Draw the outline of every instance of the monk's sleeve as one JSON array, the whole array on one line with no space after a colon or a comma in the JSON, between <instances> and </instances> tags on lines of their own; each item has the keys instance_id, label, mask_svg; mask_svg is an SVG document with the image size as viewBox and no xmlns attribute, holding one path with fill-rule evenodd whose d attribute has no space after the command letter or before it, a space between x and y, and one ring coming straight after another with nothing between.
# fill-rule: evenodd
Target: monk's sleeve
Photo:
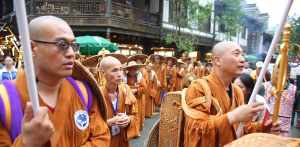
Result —
<instances>
[{"instance_id":1,"label":"monk's sleeve","mask_svg":"<svg viewBox=\"0 0 300 147\"><path fill-rule=\"evenodd\" d=\"M249 122L245 124L244 130L244 134L248 134L258 132L263 132L263 126L261 122Z\"/></svg>"},{"instance_id":2,"label":"monk's sleeve","mask_svg":"<svg viewBox=\"0 0 300 147\"><path fill-rule=\"evenodd\" d=\"M0 124L0 147L22 147L23 145L22 141L22 137L20 136L18 136L15 140L13 144L12 143L10 136L6 129L3 127L1 123Z\"/></svg>"},{"instance_id":3,"label":"monk's sleeve","mask_svg":"<svg viewBox=\"0 0 300 147\"><path fill-rule=\"evenodd\" d=\"M227 117L227 114L223 114L219 116L213 115L212 111L211 106L204 101L199 103L199 99L204 96L204 92L202 87L200 83L194 81L190 86L187 91L186 100L189 107L197 110L203 112L203 116L199 119L194 119L186 115L186 121L184 129L185 140L184 143L186 147L202 146L212 147L221 145L222 146L231 141L232 138L234 138L234 133L230 124Z\"/></svg>"},{"instance_id":4,"label":"monk's sleeve","mask_svg":"<svg viewBox=\"0 0 300 147\"><path fill-rule=\"evenodd\" d=\"M90 111L90 127L91 131L90 132L90 136L88 140L82 147L92 147L97 146L102 147L106 147L110 145L110 132L106 123L101 116L99 111L97 103L93 103L93 104ZM92 100L96 101L95 99Z\"/></svg>"},{"instance_id":5,"label":"monk's sleeve","mask_svg":"<svg viewBox=\"0 0 300 147\"><path fill-rule=\"evenodd\" d=\"M128 101L124 103L126 103L127 110L126 111L128 115L130 118L130 123L128 127L127 128L127 138L130 139L131 139L140 135L139 129L138 112L137 102L135 97L128 86L126 86L126 101Z\"/></svg>"}]
</instances>

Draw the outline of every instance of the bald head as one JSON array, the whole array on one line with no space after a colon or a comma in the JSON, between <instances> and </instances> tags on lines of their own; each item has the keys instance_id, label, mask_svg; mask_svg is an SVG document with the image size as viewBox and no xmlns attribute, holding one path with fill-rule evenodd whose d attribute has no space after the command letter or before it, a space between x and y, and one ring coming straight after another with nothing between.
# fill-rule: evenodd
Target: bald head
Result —
<instances>
[{"instance_id":1,"label":"bald head","mask_svg":"<svg viewBox=\"0 0 300 147\"><path fill-rule=\"evenodd\" d=\"M106 71L111 67L114 65L121 65L121 63L117 58L110 56L106 56L108 57L105 57L101 60L100 65L100 69L105 72Z\"/></svg>"},{"instance_id":2,"label":"bald head","mask_svg":"<svg viewBox=\"0 0 300 147\"><path fill-rule=\"evenodd\" d=\"M50 15L48 16L42 16L35 18L34 19L30 21L29 26L30 36L32 40L37 40L35 39L42 40L47 40L47 35L51 29L52 28L66 27L70 28L70 27L67 23L67 22L60 18L54 16L50 16ZM55 26L56 27L51 27L51 26ZM72 30L70 29L69 29L70 31Z\"/></svg>"},{"instance_id":3,"label":"bald head","mask_svg":"<svg viewBox=\"0 0 300 147\"><path fill-rule=\"evenodd\" d=\"M222 41L224 42L220 42L215 45L212 50L213 55L215 56L219 56L224 55L225 52L228 52L235 49L241 49L241 48L237 43L229 41Z\"/></svg>"},{"instance_id":4,"label":"bald head","mask_svg":"<svg viewBox=\"0 0 300 147\"><path fill-rule=\"evenodd\" d=\"M244 67L244 63L245 61L243 56L243 52L242 48L237 44L238 43L225 41L223 42L217 43L213 48L212 52L213 54L213 71L221 76L220 78L231 80L240 75L243 71Z\"/></svg>"}]
</instances>

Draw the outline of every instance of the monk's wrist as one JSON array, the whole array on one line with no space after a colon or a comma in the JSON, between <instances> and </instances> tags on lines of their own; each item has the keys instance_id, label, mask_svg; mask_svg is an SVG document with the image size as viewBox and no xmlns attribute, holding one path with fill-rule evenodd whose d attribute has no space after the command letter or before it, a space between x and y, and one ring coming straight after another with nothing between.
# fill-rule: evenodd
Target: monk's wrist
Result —
<instances>
[{"instance_id":1,"label":"monk's wrist","mask_svg":"<svg viewBox=\"0 0 300 147\"><path fill-rule=\"evenodd\" d=\"M232 125L232 124L236 123L235 114L232 112L228 112L227 115L228 122Z\"/></svg>"},{"instance_id":2,"label":"monk's wrist","mask_svg":"<svg viewBox=\"0 0 300 147\"><path fill-rule=\"evenodd\" d=\"M25 147L40 147L44 146L41 144L35 143L37 142L30 141L26 139L23 137L22 138L22 146Z\"/></svg>"}]
</instances>

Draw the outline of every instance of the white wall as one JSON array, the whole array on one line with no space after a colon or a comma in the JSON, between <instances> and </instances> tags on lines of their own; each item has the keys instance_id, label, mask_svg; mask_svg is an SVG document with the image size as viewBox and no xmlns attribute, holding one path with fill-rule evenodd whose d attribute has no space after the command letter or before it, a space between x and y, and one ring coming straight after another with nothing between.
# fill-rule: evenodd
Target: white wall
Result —
<instances>
[{"instance_id":1,"label":"white wall","mask_svg":"<svg viewBox=\"0 0 300 147\"><path fill-rule=\"evenodd\" d=\"M163 20L161 21L165 22L169 22L169 8L170 10L169 5L169 0L163 0L163 19L162 17Z\"/></svg>"}]
</instances>

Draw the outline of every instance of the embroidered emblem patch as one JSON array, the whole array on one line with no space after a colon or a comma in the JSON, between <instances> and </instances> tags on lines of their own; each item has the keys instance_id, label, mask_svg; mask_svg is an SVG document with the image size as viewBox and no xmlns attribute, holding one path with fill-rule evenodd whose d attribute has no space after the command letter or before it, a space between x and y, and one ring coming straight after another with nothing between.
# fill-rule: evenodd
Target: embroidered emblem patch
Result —
<instances>
[{"instance_id":1,"label":"embroidered emblem patch","mask_svg":"<svg viewBox=\"0 0 300 147\"><path fill-rule=\"evenodd\" d=\"M120 127L116 125L113 125L111 128L111 135L114 136L118 135L120 132Z\"/></svg>"},{"instance_id":2,"label":"embroidered emblem patch","mask_svg":"<svg viewBox=\"0 0 300 147\"><path fill-rule=\"evenodd\" d=\"M83 131L84 130L89 126L89 116L87 112L88 111L80 110L78 111L76 111L74 115L74 119L76 127L81 130Z\"/></svg>"}]
</instances>

